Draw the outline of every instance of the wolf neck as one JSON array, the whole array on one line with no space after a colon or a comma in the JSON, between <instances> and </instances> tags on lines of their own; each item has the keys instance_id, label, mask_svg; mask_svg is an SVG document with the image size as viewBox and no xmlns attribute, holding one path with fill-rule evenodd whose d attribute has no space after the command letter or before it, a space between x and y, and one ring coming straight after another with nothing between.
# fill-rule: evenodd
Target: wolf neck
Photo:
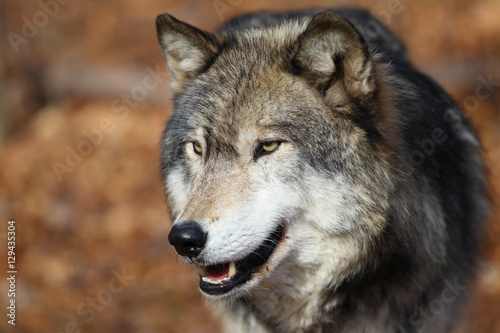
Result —
<instances>
[{"instance_id":1,"label":"wolf neck","mask_svg":"<svg viewBox=\"0 0 500 333\"><path fill-rule=\"evenodd\" d=\"M322 285L324 288L324 283L314 286L315 282L309 280L305 283L306 289L302 283L303 290L299 290L293 287L294 283L291 281L306 279L306 274L298 274L287 281L281 281L283 285L276 281L272 283L264 283L253 290L250 296L245 296L228 304L232 311L236 311L241 322L236 323L237 327L232 327L226 332L305 332L317 325L314 318L321 317L322 309L324 302L324 298L321 294ZM333 300L330 305L331 308L335 307L337 301Z\"/></svg>"},{"instance_id":2,"label":"wolf neck","mask_svg":"<svg viewBox=\"0 0 500 333\"><path fill-rule=\"evenodd\" d=\"M329 249L314 248L314 244L322 244L318 242L312 242L308 240L309 247L302 253L294 253L292 263L277 267L272 273L271 278L264 280L247 295L226 304L237 315L232 317L233 326L227 327L227 332L325 332L329 331L342 332L342 309L343 298L337 295L333 291L341 281L345 280L353 270L357 270L355 260L359 254L352 254L352 246L345 244ZM305 258L316 258L318 255L326 259L319 264L308 260ZM240 322L234 323L234 318L239 318ZM347 248L351 248L351 252L346 252ZM309 255L314 251L316 256ZM371 327L376 324L372 322Z\"/></svg>"}]
</instances>

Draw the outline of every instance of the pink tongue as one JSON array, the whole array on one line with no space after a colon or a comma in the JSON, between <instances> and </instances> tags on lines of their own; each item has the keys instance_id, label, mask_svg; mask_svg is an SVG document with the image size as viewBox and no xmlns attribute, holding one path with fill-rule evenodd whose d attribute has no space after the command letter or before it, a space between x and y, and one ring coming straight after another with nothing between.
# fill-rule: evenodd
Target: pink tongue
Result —
<instances>
[{"instance_id":1,"label":"pink tongue","mask_svg":"<svg viewBox=\"0 0 500 333\"><path fill-rule=\"evenodd\" d=\"M229 263L225 264L221 264L209 266L204 267L204 272L207 277L213 280L219 280L224 278L228 276L229 272Z\"/></svg>"}]
</instances>

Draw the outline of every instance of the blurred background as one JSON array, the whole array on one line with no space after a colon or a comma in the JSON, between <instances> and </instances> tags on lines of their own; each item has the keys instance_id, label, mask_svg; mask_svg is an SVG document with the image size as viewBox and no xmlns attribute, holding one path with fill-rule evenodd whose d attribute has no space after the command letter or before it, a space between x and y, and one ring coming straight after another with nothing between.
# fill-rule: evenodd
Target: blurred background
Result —
<instances>
[{"instance_id":1,"label":"blurred background","mask_svg":"<svg viewBox=\"0 0 500 333\"><path fill-rule=\"evenodd\" d=\"M158 147L162 128L171 111L169 80L157 42L154 22L157 15L166 12L206 30L214 30L225 20L245 12L265 10L295 10L311 7L355 6L368 9L388 25L405 44L416 66L439 82L463 106L482 139L485 158L489 166L494 202L500 187L500 0L420 0L312 1L216 0L212 1L178 0L85 0L2 1L0 5L0 256L1 263L0 297L1 309L0 332L185 332L219 332L219 327L197 289L198 275L179 260L166 240L170 225L159 170ZM485 251L488 259L483 266L465 332L500 333L500 210L494 205ZM7 324L5 314L8 300L6 237L8 220L16 220L17 313L15 330Z\"/></svg>"}]
</instances>

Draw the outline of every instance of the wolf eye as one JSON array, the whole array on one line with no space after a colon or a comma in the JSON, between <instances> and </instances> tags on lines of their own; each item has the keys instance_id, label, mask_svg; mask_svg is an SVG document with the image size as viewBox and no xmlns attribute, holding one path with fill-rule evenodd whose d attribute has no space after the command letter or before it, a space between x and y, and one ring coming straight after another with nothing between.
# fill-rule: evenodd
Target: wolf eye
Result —
<instances>
[{"instance_id":1,"label":"wolf eye","mask_svg":"<svg viewBox=\"0 0 500 333\"><path fill-rule=\"evenodd\" d=\"M201 145L195 142L191 143L193 144L193 149L194 153L201 156L203 151Z\"/></svg>"},{"instance_id":2,"label":"wolf eye","mask_svg":"<svg viewBox=\"0 0 500 333\"><path fill-rule=\"evenodd\" d=\"M256 159L264 155L267 155L272 153L277 150L277 148L281 145L281 141L267 141L260 144L259 145L256 150L254 154L254 159Z\"/></svg>"},{"instance_id":3,"label":"wolf eye","mask_svg":"<svg viewBox=\"0 0 500 333\"><path fill-rule=\"evenodd\" d=\"M269 153L272 152L277 149L281 142L277 141L273 141L269 142L265 142L262 144L262 148L264 151Z\"/></svg>"}]
</instances>

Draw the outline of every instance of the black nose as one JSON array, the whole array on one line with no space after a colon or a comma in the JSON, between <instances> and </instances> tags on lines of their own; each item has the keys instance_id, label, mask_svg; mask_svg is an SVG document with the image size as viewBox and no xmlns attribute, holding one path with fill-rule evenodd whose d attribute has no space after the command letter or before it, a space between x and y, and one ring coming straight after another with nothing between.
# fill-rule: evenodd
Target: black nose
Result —
<instances>
[{"instance_id":1,"label":"black nose","mask_svg":"<svg viewBox=\"0 0 500 333\"><path fill-rule=\"evenodd\" d=\"M206 241L207 235L202 229L198 223L194 222L185 223L174 225L168 236L168 240L175 248L178 254L185 256L191 257L195 257L199 255L205 245Z\"/></svg>"}]
</instances>

